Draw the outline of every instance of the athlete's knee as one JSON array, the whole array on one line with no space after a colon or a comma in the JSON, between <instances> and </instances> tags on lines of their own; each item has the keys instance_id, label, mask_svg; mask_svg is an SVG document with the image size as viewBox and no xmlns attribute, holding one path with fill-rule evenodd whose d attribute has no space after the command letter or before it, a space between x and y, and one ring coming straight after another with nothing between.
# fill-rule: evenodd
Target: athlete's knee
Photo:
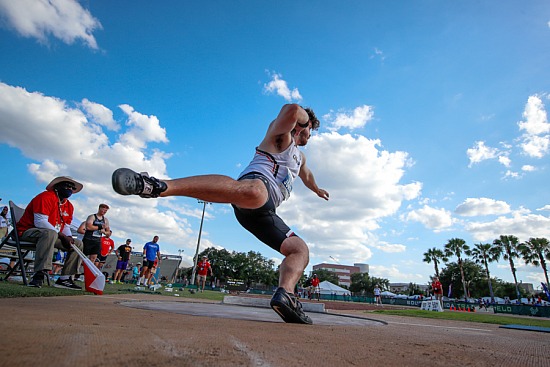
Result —
<instances>
[{"instance_id":1,"label":"athlete's knee","mask_svg":"<svg viewBox=\"0 0 550 367\"><path fill-rule=\"evenodd\" d=\"M283 255L288 256L292 254L296 255L300 255L309 260L309 249L307 245L304 240L297 236L292 236L285 239L281 245L281 250L280 250Z\"/></svg>"},{"instance_id":2,"label":"athlete's knee","mask_svg":"<svg viewBox=\"0 0 550 367\"><path fill-rule=\"evenodd\" d=\"M245 208L258 208L264 205L267 200L268 196L267 190L264 184L259 180L243 180L239 181L238 192L241 198L241 202L239 206Z\"/></svg>"}]
</instances>

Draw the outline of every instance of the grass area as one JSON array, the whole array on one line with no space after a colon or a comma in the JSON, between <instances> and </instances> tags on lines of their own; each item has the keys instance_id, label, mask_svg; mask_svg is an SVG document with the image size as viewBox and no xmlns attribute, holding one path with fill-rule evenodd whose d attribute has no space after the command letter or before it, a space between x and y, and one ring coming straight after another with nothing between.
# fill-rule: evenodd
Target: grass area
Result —
<instances>
[{"instance_id":1,"label":"grass area","mask_svg":"<svg viewBox=\"0 0 550 367\"><path fill-rule=\"evenodd\" d=\"M550 320L540 318L528 317L518 317L487 312L466 313L462 312L438 312L412 309L414 310L378 310L371 312L381 314L403 316L436 319L461 321L493 324L504 325L513 324L529 326L550 327Z\"/></svg>"},{"instance_id":2,"label":"grass area","mask_svg":"<svg viewBox=\"0 0 550 367\"><path fill-rule=\"evenodd\" d=\"M48 297L63 296L86 295L91 295L93 294L85 291L78 291L56 288L53 285L53 280L51 286L47 286L47 282L42 288L27 287L20 283L0 281L0 298L31 297ZM103 294L133 294L137 293L148 294L154 294L174 297L202 299L222 301L225 294L224 293L205 290L205 292L192 294L187 289L183 290L174 287L172 292L165 291L163 287L156 291L151 291L142 287L143 290L136 290L134 284L106 284L104 290ZM83 286L83 283L76 283ZM176 293L180 296L175 296Z\"/></svg>"}]
</instances>

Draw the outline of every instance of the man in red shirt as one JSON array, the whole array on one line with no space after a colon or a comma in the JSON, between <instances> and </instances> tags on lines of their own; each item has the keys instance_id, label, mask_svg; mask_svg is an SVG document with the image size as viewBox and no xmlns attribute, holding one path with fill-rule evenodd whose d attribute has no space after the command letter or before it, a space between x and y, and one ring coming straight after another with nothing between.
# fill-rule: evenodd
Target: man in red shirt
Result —
<instances>
[{"instance_id":1,"label":"man in red shirt","mask_svg":"<svg viewBox=\"0 0 550 367\"><path fill-rule=\"evenodd\" d=\"M109 237L112 235L112 230L109 230L100 240L101 245L100 252L98 256L95 261L95 265L99 268L97 269L102 269L106 261L107 256L114 250L115 244L113 240Z\"/></svg>"},{"instance_id":2,"label":"man in red shirt","mask_svg":"<svg viewBox=\"0 0 550 367\"><path fill-rule=\"evenodd\" d=\"M433 293L437 300L439 300L440 303L443 308L442 298L443 296L443 288L441 282L440 282L438 277L434 277L433 280L432 285L432 289Z\"/></svg>"},{"instance_id":3,"label":"man in red shirt","mask_svg":"<svg viewBox=\"0 0 550 367\"><path fill-rule=\"evenodd\" d=\"M314 297L316 297L319 302L320 299L320 289L319 284L320 286L320 280L316 274L314 274L312 280L311 279L311 284L313 288Z\"/></svg>"},{"instance_id":4,"label":"man in red shirt","mask_svg":"<svg viewBox=\"0 0 550 367\"><path fill-rule=\"evenodd\" d=\"M210 263L208 261L207 256L203 256L201 261L197 264L197 272L198 276L197 281L198 288L203 292L205 287L206 279L206 278L209 272L212 277L213 273L212 268ZM201 287L201 283L202 285L202 290Z\"/></svg>"},{"instance_id":5,"label":"man in red shirt","mask_svg":"<svg viewBox=\"0 0 550 367\"><path fill-rule=\"evenodd\" d=\"M60 288L76 290L81 290L80 286L75 284L70 276L77 273L79 262L79 257L70 245L73 244L82 250L83 246L81 241L72 237L70 226L73 219L74 207L68 199L72 194L80 192L84 188L82 184L69 177L62 176L54 179L47 185L46 190L33 198L17 224L18 233L21 240L36 243L34 267L35 273L28 286L40 288L43 284L44 278L52 268L53 253L55 248L68 252L61 274L54 286Z\"/></svg>"}]
</instances>

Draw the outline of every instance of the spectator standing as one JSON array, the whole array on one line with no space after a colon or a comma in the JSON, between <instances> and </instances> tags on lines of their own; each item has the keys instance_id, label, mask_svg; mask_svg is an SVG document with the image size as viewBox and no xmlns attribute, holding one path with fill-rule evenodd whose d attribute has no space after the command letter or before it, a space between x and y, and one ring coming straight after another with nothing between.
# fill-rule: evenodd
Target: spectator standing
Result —
<instances>
[{"instance_id":1,"label":"spectator standing","mask_svg":"<svg viewBox=\"0 0 550 367\"><path fill-rule=\"evenodd\" d=\"M101 237L110 231L109 222L105 215L109 209L108 204L100 204L97 213L89 215L86 221L85 227L85 231L83 239L84 247L84 254L88 256L91 261L94 262L100 253L101 249Z\"/></svg>"},{"instance_id":2,"label":"spectator standing","mask_svg":"<svg viewBox=\"0 0 550 367\"><path fill-rule=\"evenodd\" d=\"M127 239L125 244L121 245L115 251L117 258L116 269L115 273L113 277L113 282L116 284L122 284L121 279L122 275L127 268L131 253L132 249L131 245L131 239Z\"/></svg>"},{"instance_id":3,"label":"spectator standing","mask_svg":"<svg viewBox=\"0 0 550 367\"><path fill-rule=\"evenodd\" d=\"M144 245L143 252L144 260L142 270L142 275L137 283L138 286L142 284L147 287L147 281L149 277L150 271L154 264L156 259L158 259L160 264L160 247L158 244L159 236L154 236L153 241L149 242Z\"/></svg>"},{"instance_id":4,"label":"spectator standing","mask_svg":"<svg viewBox=\"0 0 550 367\"><path fill-rule=\"evenodd\" d=\"M23 215L17 224L18 234L21 240L36 243L35 259L34 264L35 272L28 286L40 288L43 284L44 278L53 268L52 263L55 248L68 252L61 275L55 282L55 287L81 291L81 287L75 284L71 276L77 273L80 261L78 255L71 246L73 244L80 249L84 247L81 241L72 237L70 228L73 218L74 207L68 198L79 192L84 188L82 184L67 176L55 177L46 187L47 190L34 197L26 208Z\"/></svg>"},{"instance_id":5,"label":"spectator standing","mask_svg":"<svg viewBox=\"0 0 550 367\"><path fill-rule=\"evenodd\" d=\"M213 271L211 265L208 260L208 258L205 254L205 256L202 256L202 260L197 264L197 272L198 276L197 279L197 283L198 289L202 292L204 291L206 280L208 274L209 272L211 276L213 275Z\"/></svg>"},{"instance_id":6,"label":"spectator standing","mask_svg":"<svg viewBox=\"0 0 550 367\"><path fill-rule=\"evenodd\" d=\"M146 284L150 286L158 282L156 281L158 280L156 276L157 270L158 270L159 258L157 258L154 262L152 267L150 269Z\"/></svg>"},{"instance_id":7,"label":"spectator standing","mask_svg":"<svg viewBox=\"0 0 550 367\"><path fill-rule=\"evenodd\" d=\"M311 279L311 284L313 288L313 296L317 298L318 301L320 301L320 280L316 274L313 274L312 281Z\"/></svg>"},{"instance_id":8,"label":"spectator standing","mask_svg":"<svg viewBox=\"0 0 550 367\"><path fill-rule=\"evenodd\" d=\"M443 287L437 276L433 278L432 285L432 291L437 300L440 302L442 308L443 306L442 300L443 294Z\"/></svg>"},{"instance_id":9,"label":"spectator standing","mask_svg":"<svg viewBox=\"0 0 550 367\"><path fill-rule=\"evenodd\" d=\"M380 285L376 284L374 290L375 300L376 306L382 306L381 293Z\"/></svg>"},{"instance_id":10,"label":"spectator standing","mask_svg":"<svg viewBox=\"0 0 550 367\"><path fill-rule=\"evenodd\" d=\"M97 258L95 263L98 268L98 269L102 269L106 261L107 256L114 250L115 245L114 241L110 238L112 234L112 230L109 230L101 239L101 246L100 253Z\"/></svg>"}]
</instances>

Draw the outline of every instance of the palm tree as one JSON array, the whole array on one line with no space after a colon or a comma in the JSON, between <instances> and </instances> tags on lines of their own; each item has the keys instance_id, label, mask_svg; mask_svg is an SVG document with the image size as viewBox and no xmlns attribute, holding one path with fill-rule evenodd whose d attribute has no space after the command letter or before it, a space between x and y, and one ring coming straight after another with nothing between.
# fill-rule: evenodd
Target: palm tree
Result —
<instances>
[{"instance_id":1,"label":"palm tree","mask_svg":"<svg viewBox=\"0 0 550 367\"><path fill-rule=\"evenodd\" d=\"M424 257L423 261L427 263L431 263L433 260L435 271L436 276L439 277L439 273L438 264L442 261L447 263L448 259L445 255L445 253L441 250L436 248L432 248L423 254L425 256Z\"/></svg>"},{"instance_id":2,"label":"palm tree","mask_svg":"<svg viewBox=\"0 0 550 367\"><path fill-rule=\"evenodd\" d=\"M500 235L500 238L493 241L493 243L496 247L499 254L502 254L504 260L508 260L513 276L515 283L516 293L519 300L521 296L519 291L516 273L516 270L513 259L515 258L519 258L518 249L519 241L517 237L512 235Z\"/></svg>"},{"instance_id":3,"label":"palm tree","mask_svg":"<svg viewBox=\"0 0 550 367\"><path fill-rule=\"evenodd\" d=\"M550 260L550 242L545 238L530 238L528 241L519 245L519 250L521 253L523 258L527 264L532 264L536 266L541 266L543 270L545 276L547 287L549 283L547 264L545 260Z\"/></svg>"},{"instance_id":4,"label":"palm tree","mask_svg":"<svg viewBox=\"0 0 550 367\"><path fill-rule=\"evenodd\" d=\"M460 269L461 277L464 293L464 297L467 297L468 295L464 273L463 267L462 252L469 256L470 252L469 246L467 245L463 239L455 238L449 240L445 247L445 256L456 256L458 260L458 264Z\"/></svg>"},{"instance_id":5,"label":"palm tree","mask_svg":"<svg viewBox=\"0 0 550 367\"><path fill-rule=\"evenodd\" d=\"M488 264L494 261L497 261L500 256L498 249L494 245L488 244L484 244L480 243L475 245L471 252L471 256L476 263L481 264L485 267L486 274L492 303L494 302L494 295Z\"/></svg>"}]
</instances>

